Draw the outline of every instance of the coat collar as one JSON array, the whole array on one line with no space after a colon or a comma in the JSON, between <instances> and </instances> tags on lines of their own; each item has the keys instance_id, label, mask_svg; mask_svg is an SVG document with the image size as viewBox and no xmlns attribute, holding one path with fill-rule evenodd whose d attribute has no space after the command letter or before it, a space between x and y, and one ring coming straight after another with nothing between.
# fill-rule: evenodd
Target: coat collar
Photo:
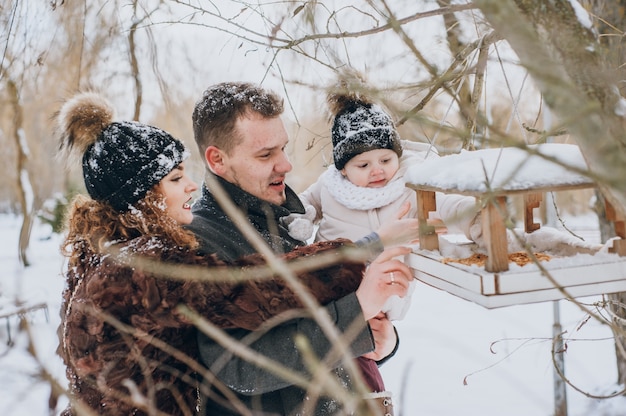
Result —
<instances>
[{"instance_id":1,"label":"coat collar","mask_svg":"<svg viewBox=\"0 0 626 416\"><path fill-rule=\"evenodd\" d=\"M208 193L212 194L211 188L211 184L215 182L211 177L215 179L219 185L221 185L225 191L236 205L247 210L248 214L259 215L263 217L267 217L267 210L269 207L275 218L279 218L284 217L293 213L304 214L305 210L303 205L297 194L287 185L285 190L286 198L285 204L277 205L263 200L243 190L238 186L233 184L209 171L203 187L203 194Z\"/></svg>"}]
</instances>

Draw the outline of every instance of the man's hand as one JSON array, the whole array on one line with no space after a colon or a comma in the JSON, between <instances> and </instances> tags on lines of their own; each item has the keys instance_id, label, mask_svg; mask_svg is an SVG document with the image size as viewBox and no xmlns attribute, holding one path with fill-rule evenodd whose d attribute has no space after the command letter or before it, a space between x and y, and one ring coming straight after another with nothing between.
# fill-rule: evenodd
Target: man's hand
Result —
<instances>
[{"instance_id":1,"label":"man's hand","mask_svg":"<svg viewBox=\"0 0 626 416\"><path fill-rule=\"evenodd\" d=\"M356 291L356 295L362 309L365 320L368 320L378 315L389 297L395 295L403 298L406 294L409 286L409 282L414 278L409 267L395 257L403 256L407 254L412 250L408 247L398 246L384 251L370 264L365 273L362 281Z\"/></svg>"},{"instance_id":2,"label":"man's hand","mask_svg":"<svg viewBox=\"0 0 626 416\"><path fill-rule=\"evenodd\" d=\"M363 357L371 359L375 361L379 361L391 354L393 351L397 342L397 338L392 324L385 314L381 312L373 318L368 321L375 341L375 350L367 354L363 355Z\"/></svg>"}]
</instances>

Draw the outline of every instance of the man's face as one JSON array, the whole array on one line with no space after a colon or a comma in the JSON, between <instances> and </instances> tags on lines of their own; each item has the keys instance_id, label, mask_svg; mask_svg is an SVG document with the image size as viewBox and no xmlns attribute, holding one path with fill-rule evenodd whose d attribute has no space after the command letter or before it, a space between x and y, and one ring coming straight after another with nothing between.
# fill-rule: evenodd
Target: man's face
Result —
<instances>
[{"instance_id":1,"label":"man's face","mask_svg":"<svg viewBox=\"0 0 626 416\"><path fill-rule=\"evenodd\" d=\"M238 186L245 191L263 200L278 205L285 203L285 176L292 168L285 151L288 140L287 133L280 117L270 118L265 118L255 113L240 118L236 123L236 128L243 139L241 143L234 147L229 154L222 153L223 162L221 176L228 181Z\"/></svg>"}]
</instances>

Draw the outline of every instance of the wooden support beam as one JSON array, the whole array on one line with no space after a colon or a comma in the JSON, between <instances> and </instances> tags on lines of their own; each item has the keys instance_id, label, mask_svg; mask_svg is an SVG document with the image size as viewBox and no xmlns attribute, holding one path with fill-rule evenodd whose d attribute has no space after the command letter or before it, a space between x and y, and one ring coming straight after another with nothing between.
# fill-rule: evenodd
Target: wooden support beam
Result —
<instances>
[{"instance_id":1,"label":"wooden support beam","mask_svg":"<svg viewBox=\"0 0 626 416\"><path fill-rule=\"evenodd\" d=\"M508 260L508 249L505 220L502 214L506 212L506 196L498 196L491 202L486 204L481 213L484 239L488 252L488 257L485 266L485 270L493 273L506 271L509 269Z\"/></svg>"},{"instance_id":2,"label":"wooden support beam","mask_svg":"<svg viewBox=\"0 0 626 416\"><path fill-rule=\"evenodd\" d=\"M609 201L605 197L605 211L607 220L613 223L616 236L622 239L613 241L613 246L609 248L609 252L617 254L621 256L626 256L626 228L625 224L624 217L618 213Z\"/></svg>"},{"instance_id":3,"label":"wooden support beam","mask_svg":"<svg viewBox=\"0 0 626 416\"><path fill-rule=\"evenodd\" d=\"M436 194L432 191L417 190L417 215L419 222L419 240L420 248L426 250L439 250L439 245L438 236L435 227L431 225L428 225L428 221L429 213L436 211Z\"/></svg>"},{"instance_id":4,"label":"wooden support beam","mask_svg":"<svg viewBox=\"0 0 626 416\"><path fill-rule=\"evenodd\" d=\"M534 222L534 209L539 207L543 199L543 193L525 193L524 196L524 216L525 232L530 233L539 229L541 224Z\"/></svg>"}]
</instances>

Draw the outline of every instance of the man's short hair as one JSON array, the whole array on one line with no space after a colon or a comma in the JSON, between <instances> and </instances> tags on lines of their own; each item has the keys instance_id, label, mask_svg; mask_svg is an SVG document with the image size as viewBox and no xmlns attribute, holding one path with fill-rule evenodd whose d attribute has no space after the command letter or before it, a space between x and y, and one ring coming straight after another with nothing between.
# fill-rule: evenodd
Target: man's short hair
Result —
<instances>
[{"instance_id":1,"label":"man's short hair","mask_svg":"<svg viewBox=\"0 0 626 416\"><path fill-rule=\"evenodd\" d=\"M242 140L235 130L236 120L248 114L256 113L266 118L278 117L284 110L283 99L273 92L251 83L239 82L225 82L211 86L205 90L202 97L196 104L192 116L194 135L195 140L201 155L204 155L205 149L209 146L215 146L228 153Z\"/></svg>"}]
</instances>

